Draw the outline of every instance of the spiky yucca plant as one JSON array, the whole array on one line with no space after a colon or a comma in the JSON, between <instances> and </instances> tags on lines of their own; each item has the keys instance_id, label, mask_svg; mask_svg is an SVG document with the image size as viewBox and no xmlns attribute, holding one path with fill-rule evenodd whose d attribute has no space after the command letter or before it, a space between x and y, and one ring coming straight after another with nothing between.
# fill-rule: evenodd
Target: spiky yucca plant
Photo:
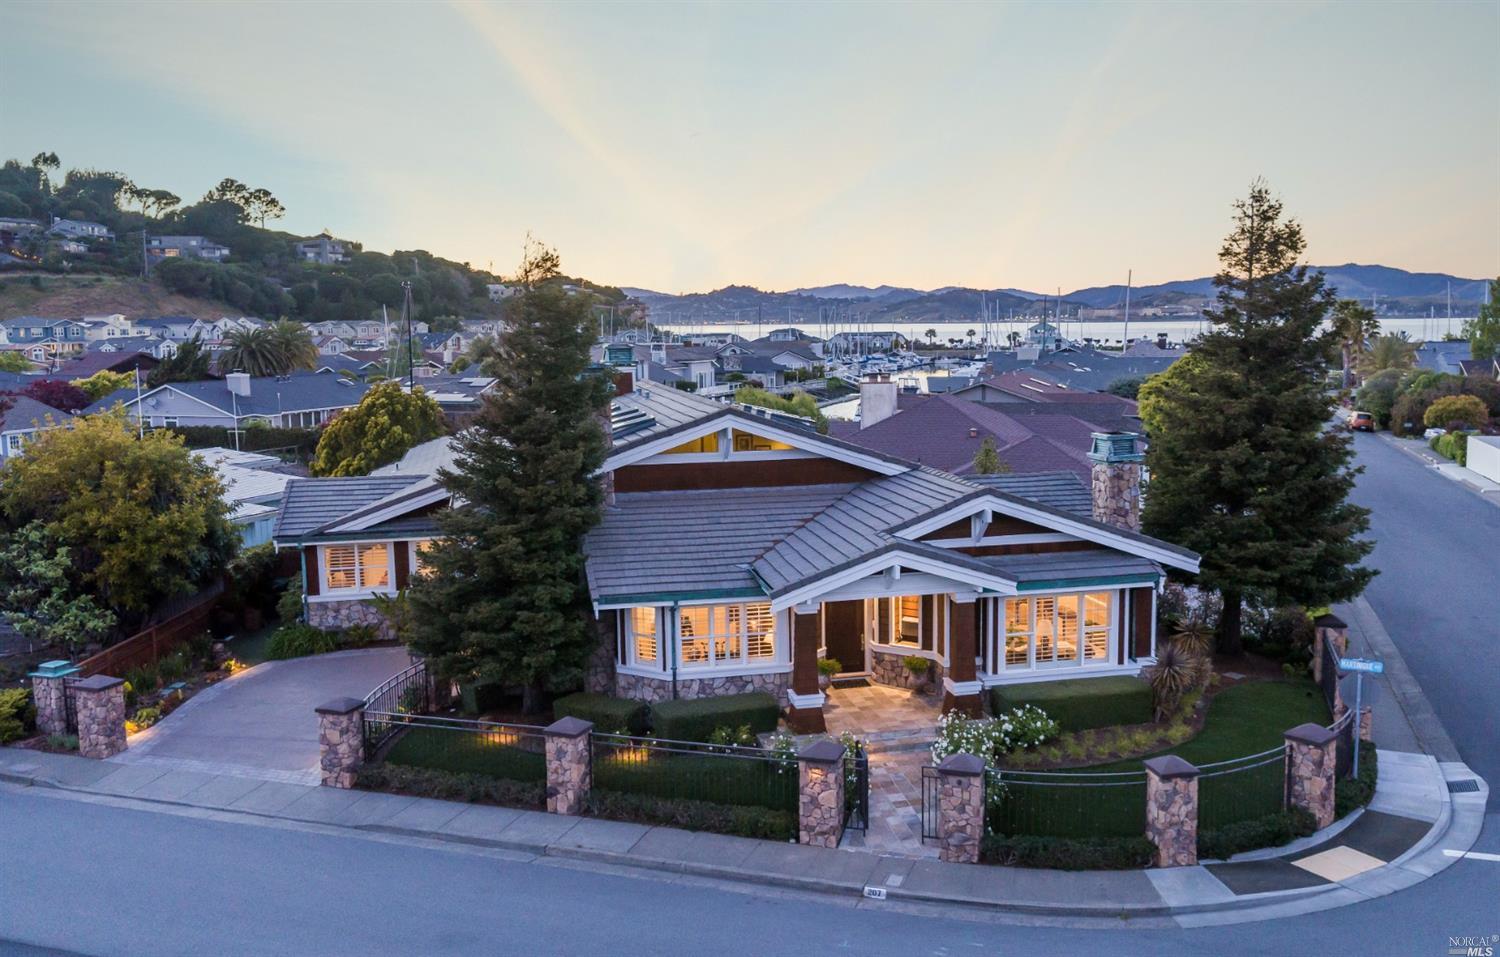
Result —
<instances>
[{"instance_id":1,"label":"spiky yucca plant","mask_svg":"<svg viewBox=\"0 0 1500 957\"><path fill-rule=\"evenodd\" d=\"M1200 676L1200 666L1196 658L1182 650L1175 643L1168 643L1159 650L1155 664L1146 669L1146 677L1153 691L1156 720L1162 721L1175 710L1185 694L1195 686Z\"/></svg>"}]
</instances>

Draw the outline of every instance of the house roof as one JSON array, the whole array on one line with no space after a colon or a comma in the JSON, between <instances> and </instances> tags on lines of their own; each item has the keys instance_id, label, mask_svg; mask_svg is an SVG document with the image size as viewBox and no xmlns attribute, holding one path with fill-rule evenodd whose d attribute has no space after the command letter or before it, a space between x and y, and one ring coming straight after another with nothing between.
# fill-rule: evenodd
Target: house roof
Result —
<instances>
[{"instance_id":1,"label":"house roof","mask_svg":"<svg viewBox=\"0 0 1500 957\"><path fill-rule=\"evenodd\" d=\"M1088 517L1092 517L1092 496L1090 486L1081 480L1075 471L1054 471L1020 474L971 475L965 479L972 484L997 490L1059 509Z\"/></svg>"},{"instance_id":2,"label":"house roof","mask_svg":"<svg viewBox=\"0 0 1500 957\"><path fill-rule=\"evenodd\" d=\"M26 396L19 395L6 397L10 402L0 413L0 431L29 431L35 428L44 427L49 416L54 424L61 424L73 418L71 414L59 410ZM0 398L0 405L5 405L5 400Z\"/></svg>"},{"instance_id":3,"label":"house roof","mask_svg":"<svg viewBox=\"0 0 1500 957\"><path fill-rule=\"evenodd\" d=\"M61 363L56 374L71 379L86 378L102 370L119 371L126 371L136 368L150 369L159 364L160 360L149 352L142 351L102 352L90 351Z\"/></svg>"},{"instance_id":4,"label":"house roof","mask_svg":"<svg viewBox=\"0 0 1500 957\"><path fill-rule=\"evenodd\" d=\"M326 373L303 372L281 377L260 377L250 378L250 395L232 396L224 379L173 383L142 392L142 402L162 389L170 389L198 400L228 415L237 411L239 416L275 416L279 413L351 407L357 404L370 387L369 383ZM135 390L122 389L92 404L85 412L95 412L110 408L119 401L131 407L136 401Z\"/></svg>"},{"instance_id":5,"label":"house roof","mask_svg":"<svg viewBox=\"0 0 1500 957\"><path fill-rule=\"evenodd\" d=\"M1101 548L1081 551L985 556L978 559L1017 583L1019 591L1057 587L1087 581L1125 583L1130 580L1154 579L1161 574L1161 566L1148 559L1124 554L1110 549Z\"/></svg>"},{"instance_id":6,"label":"house roof","mask_svg":"<svg viewBox=\"0 0 1500 957\"><path fill-rule=\"evenodd\" d=\"M324 526L337 522L425 481L427 477L420 475L384 475L340 478L294 479L286 484L273 536L280 541L289 542L314 534Z\"/></svg>"}]
</instances>

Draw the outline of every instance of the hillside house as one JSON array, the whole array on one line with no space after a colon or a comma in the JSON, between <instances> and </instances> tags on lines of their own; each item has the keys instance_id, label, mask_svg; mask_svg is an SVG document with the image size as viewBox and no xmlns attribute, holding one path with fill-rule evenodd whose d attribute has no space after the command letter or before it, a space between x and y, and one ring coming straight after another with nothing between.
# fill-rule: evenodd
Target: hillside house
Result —
<instances>
[{"instance_id":1,"label":"hillside house","mask_svg":"<svg viewBox=\"0 0 1500 957\"><path fill-rule=\"evenodd\" d=\"M325 231L317 236L296 243L294 248L298 258L307 262L312 262L322 265L335 265L347 262L353 245L346 241L334 238L331 234Z\"/></svg>"},{"instance_id":2,"label":"hillside house","mask_svg":"<svg viewBox=\"0 0 1500 957\"><path fill-rule=\"evenodd\" d=\"M171 383L143 390L138 397L134 388L119 390L91 405L85 413L104 411L120 404L128 417L151 427L209 426L240 430L258 425L291 428L310 428L324 424L340 411L357 405L370 386L366 382L330 373L303 372L280 377L254 377L233 371L220 380Z\"/></svg>"},{"instance_id":3,"label":"hillside house","mask_svg":"<svg viewBox=\"0 0 1500 957\"><path fill-rule=\"evenodd\" d=\"M158 236L148 238L146 251L149 260L157 262L169 258L186 258L217 262L223 262L232 254L229 248L202 236Z\"/></svg>"}]
</instances>

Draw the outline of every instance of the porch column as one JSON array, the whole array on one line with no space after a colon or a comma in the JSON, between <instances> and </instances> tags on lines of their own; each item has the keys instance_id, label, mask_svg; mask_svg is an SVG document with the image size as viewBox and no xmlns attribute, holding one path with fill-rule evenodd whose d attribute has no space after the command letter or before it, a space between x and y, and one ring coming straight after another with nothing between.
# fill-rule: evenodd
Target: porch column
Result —
<instances>
[{"instance_id":1,"label":"porch column","mask_svg":"<svg viewBox=\"0 0 1500 957\"><path fill-rule=\"evenodd\" d=\"M826 730L822 708L826 698L818 686L817 660L820 638L819 615L820 606L816 602L796 606L793 611L792 662L793 667L791 687L788 693L788 724L798 733L820 733Z\"/></svg>"},{"instance_id":2,"label":"porch column","mask_svg":"<svg viewBox=\"0 0 1500 957\"><path fill-rule=\"evenodd\" d=\"M976 606L977 593L951 595L950 628L948 639L949 666L943 680L944 692L942 710L946 712L958 710L972 717L979 717L983 711L981 688L976 671L976 660L978 644Z\"/></svg>"}]
</instances>

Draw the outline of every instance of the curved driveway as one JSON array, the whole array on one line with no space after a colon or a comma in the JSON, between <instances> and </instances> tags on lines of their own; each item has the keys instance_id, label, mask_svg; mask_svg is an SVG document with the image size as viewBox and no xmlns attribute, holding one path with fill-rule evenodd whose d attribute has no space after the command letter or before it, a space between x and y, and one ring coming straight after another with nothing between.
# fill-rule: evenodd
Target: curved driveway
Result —
<instances>
[{"instance_id":1,"label":"curved driveway","mask_svg":"<svg viewBox=\"0 0 1500 957\"><path fill-rule=\"evenodd\" d=\"M264 663L217 684L190 699L157 725L131 738L128 750L110 760L123 763L162 764L205 772L296 783L318 784L318 721L314 709L332 699L347 697L361 698L411 662L405 647L382 647Z\"/></svg>"}]
</instances>

